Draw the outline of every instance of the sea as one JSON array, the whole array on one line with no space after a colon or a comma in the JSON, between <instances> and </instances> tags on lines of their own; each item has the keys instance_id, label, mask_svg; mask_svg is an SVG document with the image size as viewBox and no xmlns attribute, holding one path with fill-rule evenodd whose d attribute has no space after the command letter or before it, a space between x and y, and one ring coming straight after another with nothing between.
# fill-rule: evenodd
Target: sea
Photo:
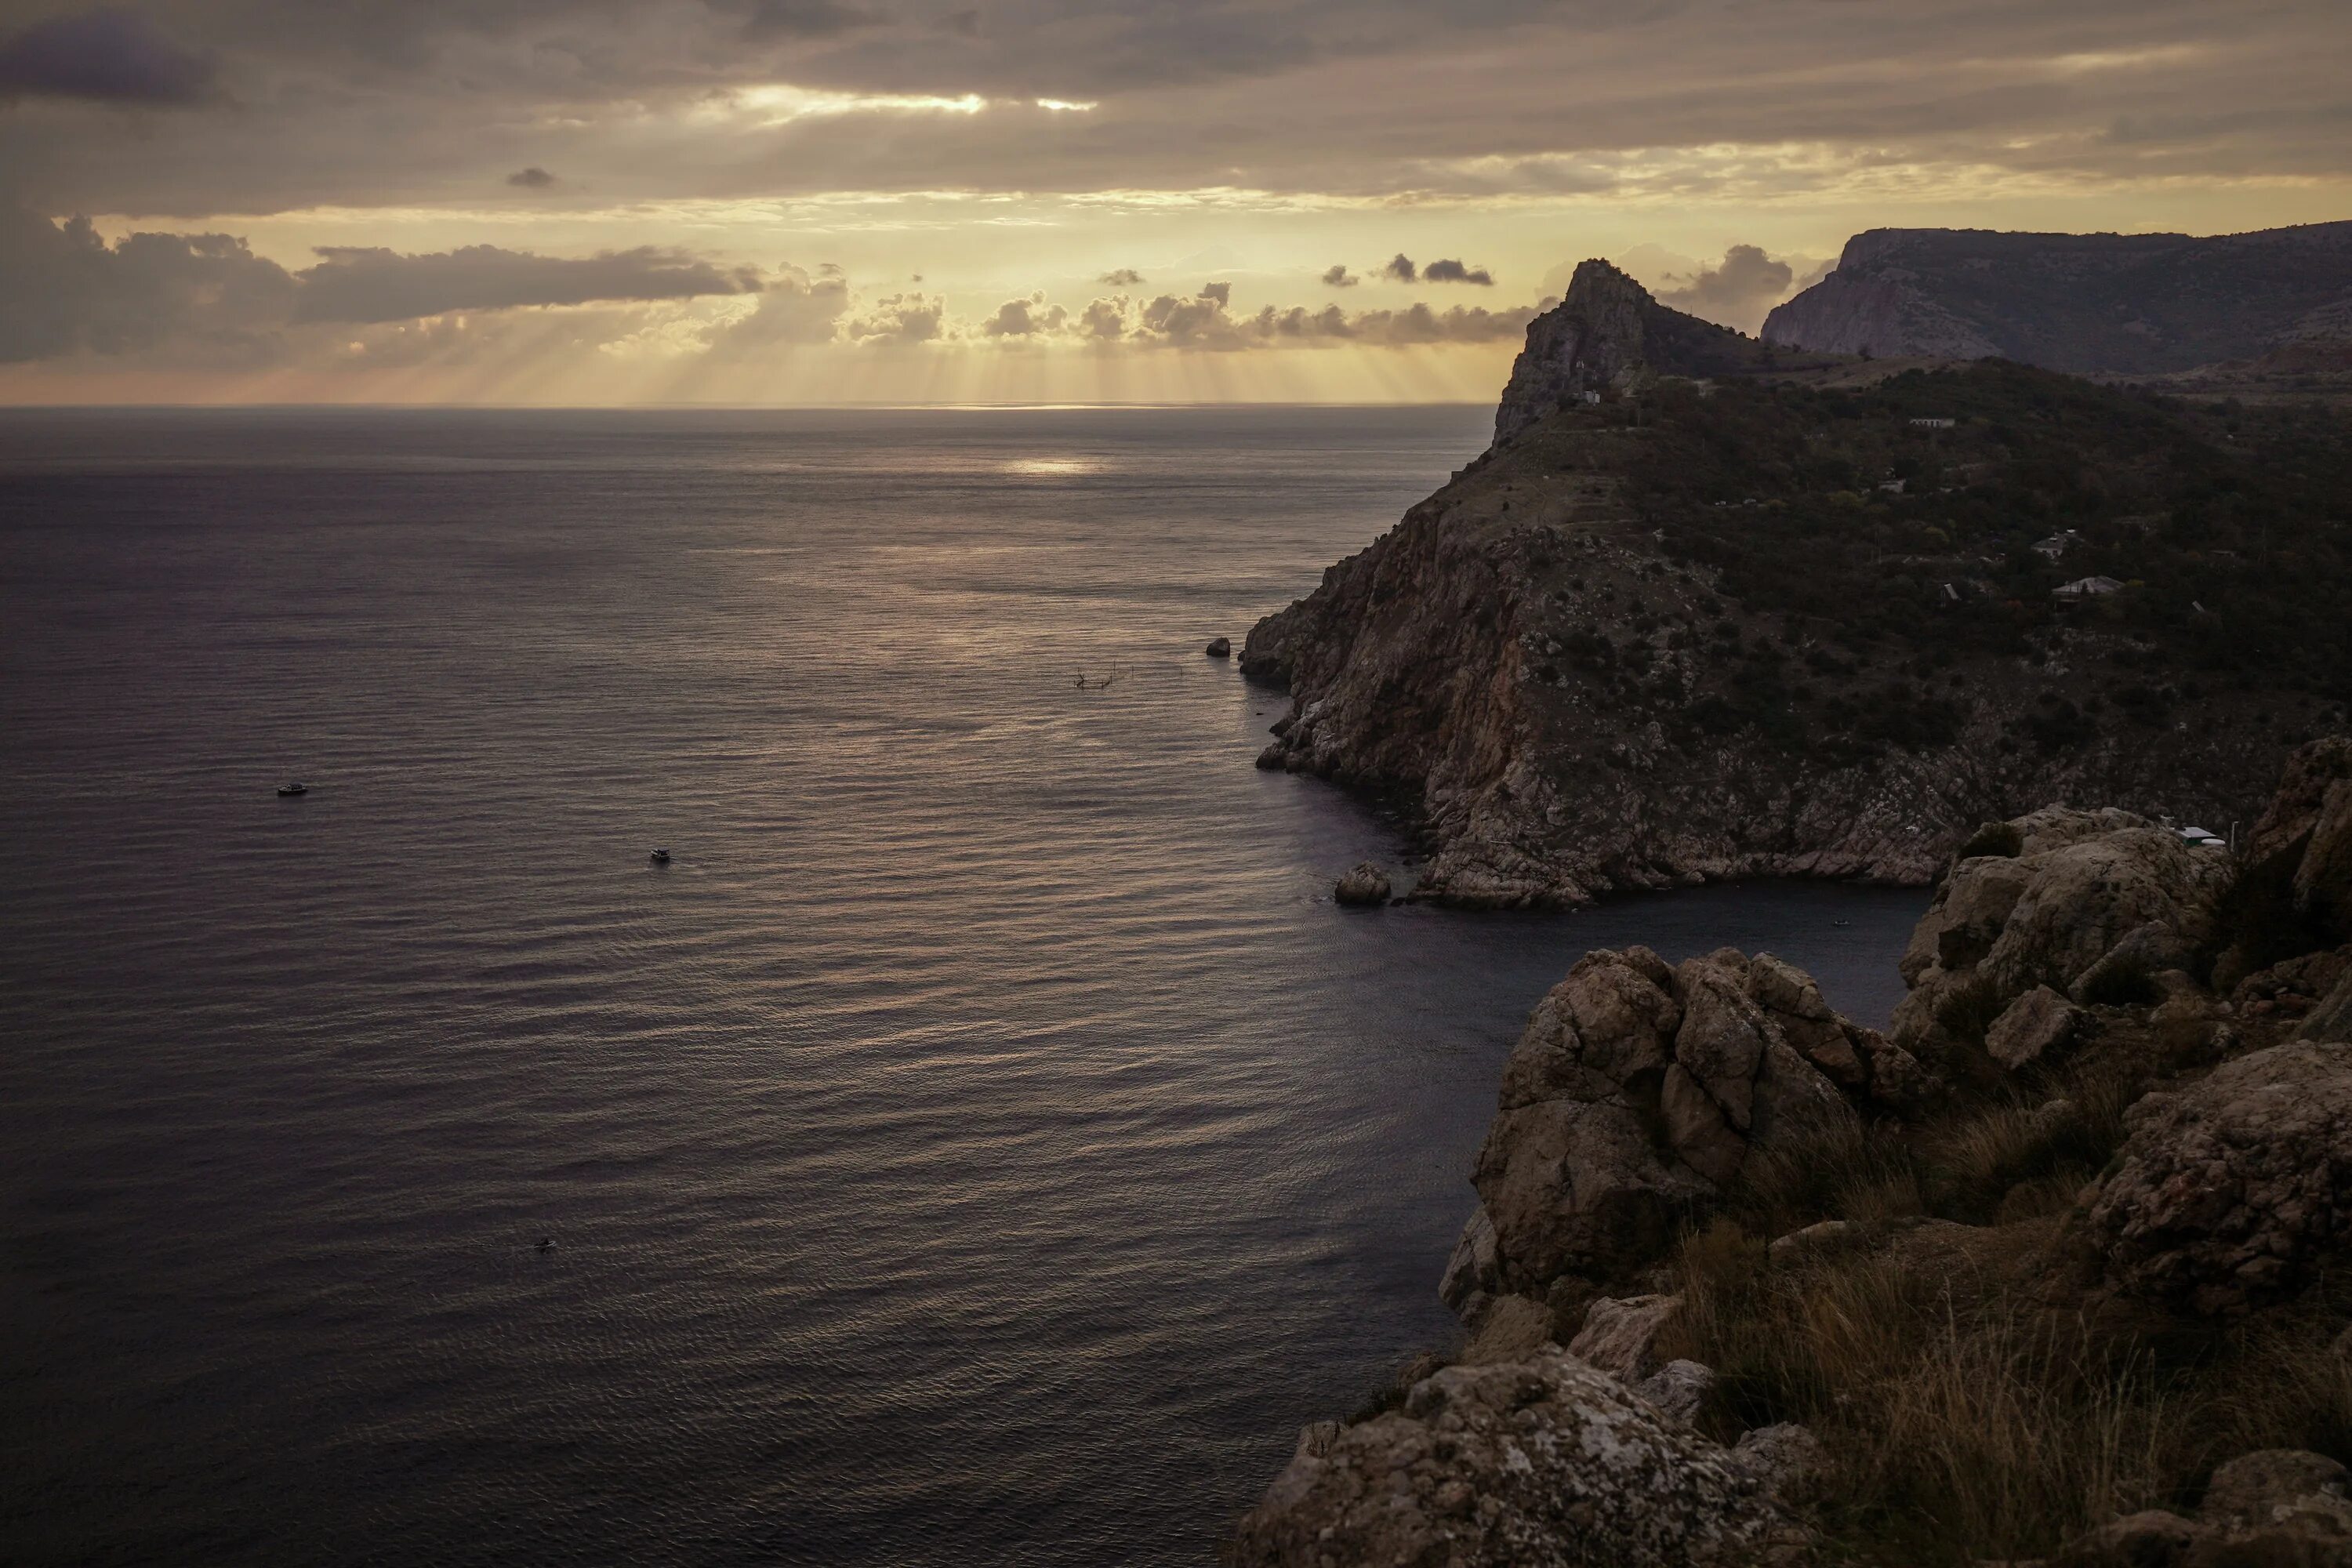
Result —
<instances>
[{"instance_id":1,"label":"sea","mask_svg":"<svg viewBox=\"0 0 2352 1568\"><path fill-rule=\"evenodd\" d=\"M1507 1049L1530 1006L1591 947L1766 948L1813 971L1848 1012L1883 1022L1922 893L1809 883L1710 887L1560 914L1336 908L1332 879L1362 858L1412 868L1404 828L1325 783L1251 766L1285 703L1202 649L1299 595L1483 447L1486 408L1220 408L711 411L121 410L0 413L0 1559L11 1563L1200 1564L1288 1458L1301 1423L1347 1413L1455 1328L1434 1296Z\"/></svg>"}]
</instances>

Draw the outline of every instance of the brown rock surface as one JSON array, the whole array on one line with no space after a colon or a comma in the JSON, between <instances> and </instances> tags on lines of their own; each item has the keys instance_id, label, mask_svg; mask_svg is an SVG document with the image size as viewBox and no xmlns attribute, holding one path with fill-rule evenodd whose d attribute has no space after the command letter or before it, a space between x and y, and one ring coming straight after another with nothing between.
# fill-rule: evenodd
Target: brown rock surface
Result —
<instances>
[{"instance_id":1,"label":"brown rock surface","mask_svg":"<svg viewBox=\"0 0 2352 1568\"><path fill-rule=\"evenodd\" d=\"M1665 1417L1615 1380L1561 1352L1548 1351L1521 1363L1446 1369L1413 1386L1402 1410L1342 1430L1323 1455L1297 1455L1236 1530L1232 1560L1249 1568L1320 1568L1326 1564L1424 1564L1454 1568L1734 1568L1798 1563L1810 1555L1807 1536L1775 1505L1759 1476L1724 1449Z\"/></svg>"},{"instance_id":2,"label":"brown rock surface","mask_svg":"<svg viewBox=\"0 0 2352 1568\"><path fill-rule=\"evenodd\" d=\"M2352 1247L2352 1047L2296 1040L2242 1056L2177 1092L2148 1094L2127 1113L2128 1137L2090 1205L2084 1228L2110 1283L2201 1315L2233 1312L2291 1294Z\"/></svg>"}]
</instances>

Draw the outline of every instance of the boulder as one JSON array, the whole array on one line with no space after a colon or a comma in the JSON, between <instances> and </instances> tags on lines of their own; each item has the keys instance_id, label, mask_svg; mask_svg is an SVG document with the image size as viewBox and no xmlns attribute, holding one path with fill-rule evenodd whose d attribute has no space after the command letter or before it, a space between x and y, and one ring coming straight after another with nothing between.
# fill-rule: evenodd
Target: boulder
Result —
<instances>
[{"instance_id":1,"label":"boulder","mask_svg":"<svg viewBox=\"0 0 2352 1568\"><path fill-rule=\"evenodd\" d=\"M2083 1226L2105 1280L2120 1289L2205 1315L2233 1313L2294 1293L2352 1247L2352 1046L2297 1039L2239 1058L2181 1090L2147 1094L2126 1113L2127 1136L2108 1175L2095 1188Z\"/></svg>"},{"instance_id":2,"label":"boulder","mask_svg":"<svg viewBox=\"0 0 2352 1568\"><path fill-rule=\"evenodd\" d=\"M1682 1306L1679 1295L1656 1294L1625 1299L1601 1299L1590 1303L1582 1328L1570 1343L1570 1352L1590 1364L1629 1383L1648 1377L1660 1365L1653 1347L1657 1335Z\"/></svg>"},{"instance_id":3,"label":"boulder","mask_svg":"<svg viewBox=\"0 0 2352 1568\"><path fill-rule=\"evenodd\" d=\"M2174 833L2128 813L2049 807L2015 820L2022 850L2017 857L1979 857L1957 862L1917 929L1901 966L1911 991L1895 1011L1894 1041L1910 1050L1951 1048L1937 1018L1945 1002L1967 987L1987 992L1994 1009L2003 1009L2037 986L2081 999L2103 963L2113 973L2128 964L2153 973L2187 966L2214 938L2217 905L2231 874L2226 857L2190 849Z\"/></svg>"},{"instance_id":4,"label":"boulder","mask_svg":"<svg viewBox=\"0 0 2352 1568\"><path fill-rule=\"evenodd\" d=\"M1230 658L1232 654L1232 647L1229 637L1219 637L1211 640L1206 646L1204 651L1207 657L1221 658Z\"/></svg>"},{"instance_id":5,"label":"boulder","mask_svg":"<svg viewBox=\"0 0 2352 1568\"><path fill-rule=\"evenodd\" d=\"M1713 1371L1702 1364L1684 1358L1669 1362L1632 1386L1634 1393L1674 1421L1687 1424L1695 1420L1717 1381Z\"/></svg>"},{"instance_id":6,"label":"boulder","mask_svg":"<svg viewBox=\"0 0 2352 1568\"><path fill-rule=\"evenodd\" d=\"M2296 1038L2316 1042L2352 1044L2352 972L2348 972L2302 1021Z\"/></svg>"},{"instance_id":7,"label":"boulder","mask_svg":"<svg viewBox=\"0 0 2352 1568\"><path fill-rule=\"evenodd\" d=\"M1365 907L1385 905L1391 894L1391 884L1384 869L1375 862L1361 862L1337 880L1332 894L1336 902L1342 905Z\"/></svg>"},{"instance_id":8,"label":"boulder","mask_svg":"<svg viewBox=\"0 0 2352 1568\"><path fill-rule=\"evenodd\" d=\"M1521 1295L1502 1295L1488 1300L1459 1360L1465 1365L1522 1360L1553 1340L1554 1315L1547 1303Z\"/></svg>"},{"instance_id":9,"label":"boulder","mask_svg":"<svg viewBox=\"0 0 2352 1568\"><path fill-rule=\"evenodd\" d=\"M2113 1521L2064 1544L2049 1560L2049 1568L2179 1568L2188 1562L2191 1550L2210 1542L2213 1533L2200 1523L2167 1510L2148 1510Z\"/></svg>"},{"instance_id":10,"label":"boulder","mask_svg":"<svg viewBox=\"0 0 2352 1568\"><path fill-rule=\"evenodd\" d=\"M2210 1480L2200 1513L2207 1522L2240 1529L2272 1529L2298 1525L2307 1531L2352 1542L2352 1499L2347 1496L2352 1475L2341 1462L2318 1454L2302 1450L2271 1449L2250 1453L2218 1467Z\"/></svg>"},{"instance_id":11,"label":"boulder","mask_svg":"<svg viewBox=\"0 0 2352 1568\"><path fill-rule=\"evenodd\" d=\"M1738 1568L1806 1561L1810 1538L1777 1504L1758 1472L1574 1357L1552 1349L1519 1363L1444 1369L1413 1386L1402 1410L1343 1429L1323 1455L1299 1453L1236 1528L1229 1560L1244 1568L1320 1568L1326 1564L1443 1564L1449 1568L1581 1568L1601 1562L1622 1568Z\"/></svg>"},{"instance_id":12,"label":"boulder","mask_svg":"<svg viewBox=\"0 0 2352 1568\"><path fill-rule=\"evenodd\" d=\"M1988 1053L2012 1071L2041 1060L2055 1060L2082 1035L2090 1021L2088 1016L2051 987L2039 984L2011 1004L1993 1023L1985 1041Z\"/></svg>"},{"instance_id":13,"label":"boulder","mask_svg":"<svg viewBox=\"0 0 2352 1568\"><path fill-rule=\"evenodd\" d=\"M1758 1151L1791 1152L1853 1135L1863 1112L1922 1102L1934 1081L1909 1054L1832 1013L1811 978L1776 960L1726 952L1670 968L1647 948L1589 952L1538 1006L1504 1069L1500 1106L1473 1174L1493 1236L1492 1268L1480 1261L1481 1237L1449 1272L1449 1292L1505 1289L1542 1296L1567 1276L1602 1290L1629 1281L1664 1254L1680 1224L1717 1197ZM1810 1031L1811 1053L1791 1043L1791 1030Z\"/></svg>"},{"instance_id":14,"label":"boulder","mask_svg":"<svg viewBox=\"0 0 2352 1568\"><path fill-rule=\"evenodd\" d=\"M1826 1448L1810 1428L1795 1423L1779 1423L1744 1432L1733 1449L1734 1460L1747 1468L1775 1495L1786 1494L1828 1473L1830 1463Z\"/></svg>"}]
</instances>

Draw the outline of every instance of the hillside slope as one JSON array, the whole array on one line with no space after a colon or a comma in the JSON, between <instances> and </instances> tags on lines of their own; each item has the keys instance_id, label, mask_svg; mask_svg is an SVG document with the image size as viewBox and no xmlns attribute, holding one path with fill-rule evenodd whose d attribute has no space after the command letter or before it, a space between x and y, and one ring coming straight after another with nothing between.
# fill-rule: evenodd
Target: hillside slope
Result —
<instances>
[{"instance_id":1,"label":"hillside slope","mask_svg":"<svg viewBox=\"0 0 2352 1568\"><path fill-rule=\"evenodd\" d=\"M1588 264L1558 312L1535 323L1512 384L1530 418L1369 548L1327 571L1322 586L1249 634L1244 671L1290 689L1294 701L1259 765L1315 773L1392 798L1424 827L1433 856L1414 896L1471 905L1572 904L1612 891L1770 873L1927 882L1967 829L2059 799L2093 799L2226 828L2253 815L2289 746L2324 730L2352 697L2352 441L2341 418L2312 411L2205 415L2010 363L1906 371L1868 384L1813 387L1737 335L1689 334L1733 371L1706 380L1665 374L1579 323L1641 319L1646 345L1667 311L1604 264ZM2076 602L2051 591L2091 575L2122 586ZM1605 375L1543 362L1562 353L1608 367ZM1602 391L1601 402L1560 401L1554 385ZM2053 560L2031 546L2071 528Z\"/></svg>"}]
</instances>

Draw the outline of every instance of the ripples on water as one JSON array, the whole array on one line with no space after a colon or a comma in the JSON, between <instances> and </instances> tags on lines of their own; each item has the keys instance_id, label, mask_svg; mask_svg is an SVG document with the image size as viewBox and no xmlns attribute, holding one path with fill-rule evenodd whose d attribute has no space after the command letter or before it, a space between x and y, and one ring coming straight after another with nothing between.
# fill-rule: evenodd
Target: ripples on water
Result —
<instances>
[{"instance_id":1,"label":"ripples on water","mask_svg":"<svg viewBox=\"0 0 2352 1568\"><path fill-rule=\"evenodd\" d=\"M1506 1048L1527 1008L1585 947L1645 940L1675 957L1732 942L1809 964L1851 1011L1884 1017L1916 895L1811 887L1710 889L1564 917L1339 911L1321 898L1339 868L1401 850L1389 827L1324 786L1248 765L1280 705L1199 649L1305 589L1480 447L1485 410L812 414L151 414L0 416L0 717L7 733L0 1304L0 1554L19 1562L1181 1563L1198 1562L1286 1457L1297 1422L1342 1410L1451 1325L1433 1296Z\"/></svg>"}]
</instances>

